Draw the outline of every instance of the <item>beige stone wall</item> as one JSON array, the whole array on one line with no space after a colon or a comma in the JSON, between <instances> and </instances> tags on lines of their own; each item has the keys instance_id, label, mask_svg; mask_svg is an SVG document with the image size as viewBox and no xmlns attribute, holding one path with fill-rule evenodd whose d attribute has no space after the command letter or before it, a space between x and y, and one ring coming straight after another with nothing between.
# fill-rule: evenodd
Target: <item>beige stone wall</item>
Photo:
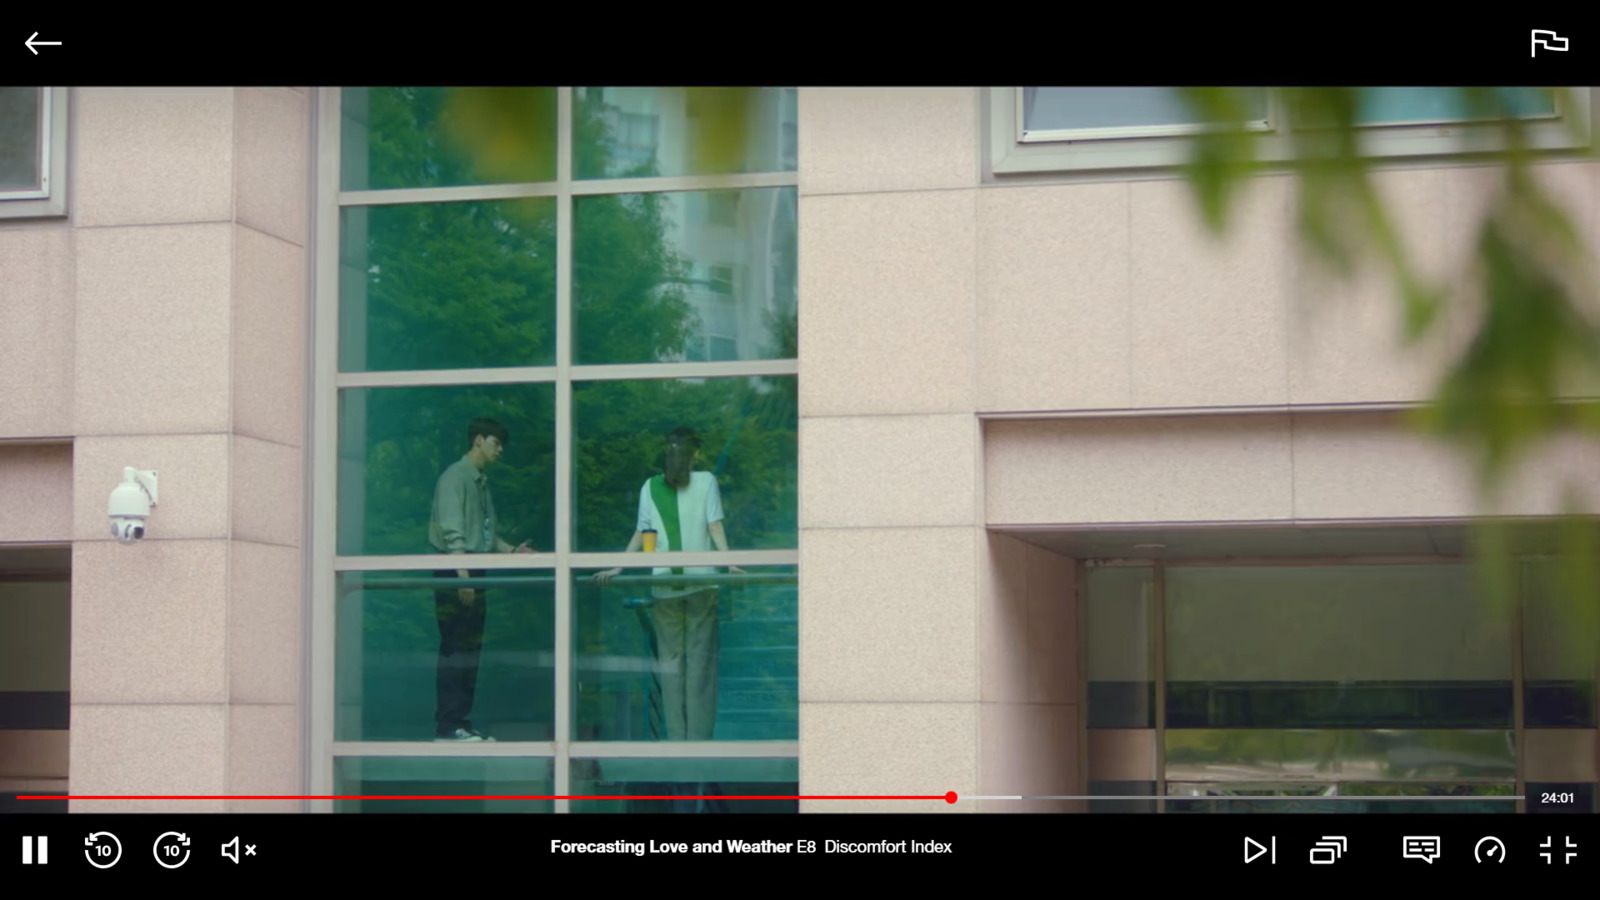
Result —
<instances>
[{"instance_id":1,"label":"beige stone wall","mask_svg":"<svg viewBox=\"0 0 1600 900\"><path fill-rule=\"evenodd\" d=\"M1461 458L1412 434L1384 407L1427 399L1446 356L1470 334L1456 318L1431 345L1401 348L1398 304L1381 275L1333 284L1294 252L1295 194L1289 177L1263 177L1245 195L1241 220L1221 239L1204 231L1186 185L1174 177L984 180L981 151L986 125L977 88L800 90L801 772L803 794L1074 794L1083 790L1074 563L989 532L1000 526L1462 517L1484 510ZM1446 278L1473 250L1471 226L1495 184L1492 169L1455 164L1397 167L1377 177L1424 272ZM1600 452L1574 440L1529 463L1501 511L1547 515L1567 481L1600 487ZM1596 250L1600 165L1553 160L1539 170ZM928 803L879 803L860 807L927 810ZM806 809L849 809L829 800Z\"/></svg>"},{"instance_id":2,"label":"beige stone wall","mask_svg":"<svg viewBox=\"0 0 1600 900\"><path fill-rule=\"evenodd\" d=\"M986 533L983 524L981 429L978 420L978 171L975 90L810 90L800 98L801 494L801 791L808 795L1073 794L1078 788L1077 680L1074 661L1073 561ZM804 811L976 811L981 805L968 799L955 805L923 801L807 802Z\"/></svg>"},{"instance_id":3,"label":"beige stone wall","mask_svg":"<svg viewBox=\"0 0 1600 900\"><path fill-rule=\"evenodd\" d=\"M69 217L0 224L0 314L9 324L0 343L0 439L59 437L71 446L0 453L0 481L24 479L37 516L0 518L0 540L72 540L71 790L77 795L303 793L303 462L310 143L309 93L293 88L82 89L72 92ZM160 472L160 499L144 542L116 544L106 526L105 501L126 465ZM73 810L294 809L298 803L77 801ZM29 530L31 523L56 522L49 538Z\"/></svg>"},{"instance_id":4,"label":"beige stone wall","mask_svg":"<svg viewBox=\"0 0 1600 900\"><path fill-rule=\"evenodd\" d=\"M1409 433L1394 413L1305 413L987 422L985 431L986 519L993 525L1249 522L1280 523L1369 519L1453 519L1487 513L1534 516L1559 514L1564 489L1572 487L1593 506L1600 503L1600 458L1584 440L1574 439L1551 446L1518 468L1500 506L1489 505L1478 491L1467 462L1454 447Z\"/></svg>"}]
</instances>

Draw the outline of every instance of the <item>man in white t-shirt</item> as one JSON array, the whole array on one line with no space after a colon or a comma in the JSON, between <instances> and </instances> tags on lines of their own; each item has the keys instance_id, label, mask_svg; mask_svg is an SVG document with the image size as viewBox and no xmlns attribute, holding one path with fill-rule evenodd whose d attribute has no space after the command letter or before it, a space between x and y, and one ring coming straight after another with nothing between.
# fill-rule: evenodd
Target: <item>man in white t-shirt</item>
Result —
<instances>
[{"instance_id":1,"label":"man in white t-shirt","mask_svg":"<svg viewBox=\"0 0 1600 900\"><path fill-rule=\"evenodd\" d=\"M657 655L656 678L660 691L667 740L707 741L713 737L717 698L717 660L719 649L717 588L703 584L673 584L670 575L715 575L716 567L656 567L652 614ZM691 470L699 456L700 440L693 430L681 427L669 434L665 470L641 486L636 530L625 552L641 550L645 532L654 532L656 552L700 552L729 549L724 527L720 491L714 474ZM595 574L595 580L604 584L622 570L617 568ZM743 574L739 567L729 567L731 574Z\"/></svg>"}]
</instances>

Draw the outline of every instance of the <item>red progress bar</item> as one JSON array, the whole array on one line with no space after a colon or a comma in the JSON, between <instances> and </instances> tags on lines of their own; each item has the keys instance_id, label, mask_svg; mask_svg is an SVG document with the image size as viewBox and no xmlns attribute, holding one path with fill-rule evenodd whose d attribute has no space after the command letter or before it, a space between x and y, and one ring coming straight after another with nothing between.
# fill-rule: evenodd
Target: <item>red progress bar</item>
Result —
<instances>
[{"instance_id":1,"label":"red progress bar","mask_svg":"<svg viewBox=\"0 0 1600 900\"><path fill-rule=\"evenodd\" d=\"M570 800L678 800L689 799L691 795L573 795L563 796L541 795L492 796L478 795L446 796L257 796L238 795L222 796L160 796L132 795L100 796L96 795L46 796L18 795L18 800L285 800L527 800L531 799ZM941 795L809 795L805 796L709 795L710 798L725 800L913 800L957 802L958 796L954 791Z\"/></svg>"}]
</instances>

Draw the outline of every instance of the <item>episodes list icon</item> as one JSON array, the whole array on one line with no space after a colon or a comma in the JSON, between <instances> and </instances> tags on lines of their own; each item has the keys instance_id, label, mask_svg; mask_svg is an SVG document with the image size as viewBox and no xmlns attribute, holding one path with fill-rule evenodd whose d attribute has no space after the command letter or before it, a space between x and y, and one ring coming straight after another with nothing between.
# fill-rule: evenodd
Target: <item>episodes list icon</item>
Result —
<instances>
[{"instance_id":1,"label":"episodes list icon","mask_svg":"<svg viewBox=\"0 0 1600 900\"><path fill-rule=\"evenodd\" d=\"M1347 837L1342 836L1323 836L1323 838L1314 845L1310 852L1310 864L1315 865L1332 865L1347 851L1348 845Z\"/></svg>"}]
</instances>

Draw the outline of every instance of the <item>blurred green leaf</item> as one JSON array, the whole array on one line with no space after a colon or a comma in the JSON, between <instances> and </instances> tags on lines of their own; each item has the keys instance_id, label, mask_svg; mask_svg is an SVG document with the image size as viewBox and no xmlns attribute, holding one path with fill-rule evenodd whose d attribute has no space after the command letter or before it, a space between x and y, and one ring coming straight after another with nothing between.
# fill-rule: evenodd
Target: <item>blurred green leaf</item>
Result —
<instances>
[{"instance_id":1,"label":"blurred green leaf","mask_svg":"<svg viewBox=\"0 0 1600 900\"><path fill-rule=\"evenodd\" d=\"M506 182L553 180L556 172L556 145L557 91L547 87L478 87L453 89L443 117L446 128L459 143L471 149L483 180Z\"/></svg>"}]
</instances>

